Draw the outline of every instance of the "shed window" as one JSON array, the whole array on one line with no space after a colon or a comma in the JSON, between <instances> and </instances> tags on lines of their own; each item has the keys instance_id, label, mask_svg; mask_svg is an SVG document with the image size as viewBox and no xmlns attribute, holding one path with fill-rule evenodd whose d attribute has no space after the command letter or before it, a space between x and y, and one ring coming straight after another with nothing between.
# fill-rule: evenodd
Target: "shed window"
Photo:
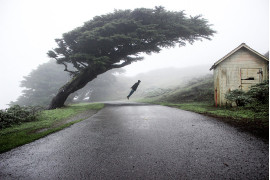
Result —
<instances>
[{"instance_id":1,"label":"shed window","mask_svg":"<svg viewBox=\"0 0 270 180\"><path fill-rule=\"evenodd\" d=\"M241 79L242 80L255 80L255 78L253 77L247 77L249 78Z\"/></svg>"},{"instance_id":2,"label":"shed window","mask_svg":"<svg viewBox=\"0 0 270 180\"><path fill-rule=\"evenodd\" d=\"M260 83L262 79L262 74L257 72L261 72L263 70L260 68L242 68L241 71L241 89L245 91L248 91L252 85L254 85Z\"/></svg>"}]
</instances>

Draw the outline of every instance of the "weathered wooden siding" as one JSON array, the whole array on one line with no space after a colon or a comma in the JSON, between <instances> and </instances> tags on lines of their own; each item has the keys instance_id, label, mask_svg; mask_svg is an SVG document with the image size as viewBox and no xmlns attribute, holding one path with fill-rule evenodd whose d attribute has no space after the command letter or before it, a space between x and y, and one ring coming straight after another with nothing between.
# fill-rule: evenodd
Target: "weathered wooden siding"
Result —
<instances>
[{"instance_id":1,"label":"weathered wooden siding","mask_svg":"<svg viewBox=\"0 0 270 180\"><path fill-rule=\"evenodd\" d=\"M220 93L219 78L219 69L215 69L214 72L214 98L216 107L218 104L219 106L220 100L220 95L219 97Z\"/></svg>"},{"instance_id":2,"label":"weathered wooden siding","mask_svg":"<svg viewBox=\"0 0 270 180\"><path fill-rule=\"evenodd\" d=\"M248 50L243 47L236 52L220 63L214 70L214 74L215 100L217 103L217 105L226 105L227 101L225 98L225 94L232 90L239 89L246 91L248 90L250 86L263 81L264 80L268 79L268 69L267 71L268 62ZM257 72L263 72L258 74Z\"/></svg>"}]
</instances>

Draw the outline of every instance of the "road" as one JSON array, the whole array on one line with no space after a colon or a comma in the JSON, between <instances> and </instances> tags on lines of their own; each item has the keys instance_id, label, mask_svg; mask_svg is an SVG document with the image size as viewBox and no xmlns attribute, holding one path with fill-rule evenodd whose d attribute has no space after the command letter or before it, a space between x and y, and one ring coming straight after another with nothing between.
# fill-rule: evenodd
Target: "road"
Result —
<instances>
[{"instance_id":1,"label":"road","mask_svg":"<svg viewBox=\"0 0 270 180\"><path fill-rule=\"evenodd\" d=\"M36 141L0 155L0 179L99 179L221 179L268 179L269 158L268 149L268 144L257 138L247 133L238 131L237 129L215 119L187 111L162 106L131 103L108 103L106 107L90 118L63 130Z\"/></svg>"}]
</instances>

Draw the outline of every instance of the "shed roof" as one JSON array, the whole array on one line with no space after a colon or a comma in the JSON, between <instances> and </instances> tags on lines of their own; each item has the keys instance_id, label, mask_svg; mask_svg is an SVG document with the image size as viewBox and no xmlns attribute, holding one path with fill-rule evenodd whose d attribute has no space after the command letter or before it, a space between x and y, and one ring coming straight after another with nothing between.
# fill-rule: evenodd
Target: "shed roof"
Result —
<instances>
[{"instance_id":1,"label":"shed roof","mask_svg":"<svg viewBox=\"0 0 270 180\"><path fill-rule=\"evenodd\" d=\"M240 49L243 48L245 48L251 52L255 54L263 59L267 61L269 61L268 58L267 58L253 49L248 46L244 43L241 44L236 48L230 52L222 58L216 62L214 64L210 69L211 70L215 68L218 64L225 60Z\"/></svg>"}]
</instances>

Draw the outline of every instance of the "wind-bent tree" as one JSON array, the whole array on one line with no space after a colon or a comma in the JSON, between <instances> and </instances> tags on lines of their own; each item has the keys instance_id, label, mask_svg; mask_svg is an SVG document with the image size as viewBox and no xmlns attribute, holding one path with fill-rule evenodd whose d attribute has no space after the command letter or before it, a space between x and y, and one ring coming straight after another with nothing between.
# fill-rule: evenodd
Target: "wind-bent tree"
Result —
<instances>
[{"instance_id":1,"label":"wind-bent tree","mask_svg":"<svg viewBox=\"0 0 270 180\"><path fill-rule=\"evenodd\" d=\"M208 39L216 32L210 28L210 26L207 21L200 16L192 17L186 17L183 11L177 12L168 11L161 7L157 7L154 9L141 8L133 10L118 10L113 13L95 17L91 20L85 23L84 25L64 34L61 39L56 39L58 47L48 52L49 57L56 59L57 63L65 65L65 71L68 71L73 77L71 81L66 84L59 90L57 95L52 100L49 109L59 108L63 106L65 101L70 94L84 87L87 83L95 78L100 74L114 68L120 68L142 59L139 55L139 53L151 54L152 52L157 53L163 48L173 47L176 45L183 46L188 42L192 44L195 40ZM71 71L68 67L72 66L77 70Z\"/></svg>"},{"instance_id":2,"label":"wind-bent tree","mask_svg":"<svg viewBox=\"0 0 270 180\"><path fill-rule=\"evenodd\" d=\"M119 81L118 77L114 74L120 74L126 71L123 69L114 69L109 71L108 71L100 75L96 78L87 84L86 86L79 90L75 92L75 95L74 102L89 102L98 101L115 100L124 96L118 91L123 89L124 82L119 82ZM69 95L68 100L70 97Z\"/></svg>"}]
</instances>

